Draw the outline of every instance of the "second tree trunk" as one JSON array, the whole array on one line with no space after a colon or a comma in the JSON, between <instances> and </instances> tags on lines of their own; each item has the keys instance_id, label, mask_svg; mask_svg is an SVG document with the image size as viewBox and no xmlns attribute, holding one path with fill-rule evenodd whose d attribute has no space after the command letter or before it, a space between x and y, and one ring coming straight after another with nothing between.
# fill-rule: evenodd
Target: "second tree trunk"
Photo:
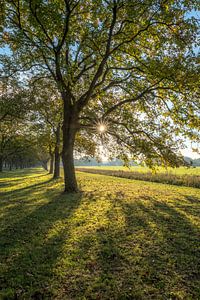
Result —
<instances>
[{"instance_id":1,"label":"second tree trunk","mask_svg":"<svg viewBox=\"0 0 200 300\"><path fill-rule=\"evenodd\" d=\"M60 177L60 125L58 125L58 126L55 133L56 138L55 149L55 153L54 151L55 156L54 163L54 174L53 178L55 179Z\"/></svg>"}]
</instances>

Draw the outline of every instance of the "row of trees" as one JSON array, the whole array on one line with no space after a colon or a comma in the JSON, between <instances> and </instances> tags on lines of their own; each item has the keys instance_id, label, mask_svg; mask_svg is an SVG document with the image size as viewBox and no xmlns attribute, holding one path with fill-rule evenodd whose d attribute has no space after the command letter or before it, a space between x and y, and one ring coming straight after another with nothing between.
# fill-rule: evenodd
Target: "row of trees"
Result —
<instances>
[{"instance_id":1,"label":"row of trees","mask_svg":"<svg viewBox=\"0 0 200 300\"><path fill-rule=\"evenodd\" d=\"M53 166L53 152L55 161L55 176L59 176L59 160L62 153L64 173L65 191L70 192L78 191L74 166L74 152L95 152L99 142L98 136L102 137L110 154L125 160L139 158L151 166L156 163L177 166L182 160L179 152L182 136L199 141L199 125L200 102L198 96L198 82L199 78L196 53L194 48L197 41L198 22L187 13L199 8L196 1L159 0L137 1L111 0L63 0L59 1L29 0L5 0L1 6L1 44L10 48L10 54L1 56L2 73L4 78L17 77L23 81L22 88L27 95L25 102L29 100L30 107L26 115L32 117L35 138L41 152L40 156L46 156L47 148ZM22 101L15 98L16 106ZM96 135L98 127L101 134Z\"/></svg>"},{"instance_id":2,"label":"row of trees","mask_svg":"<svg viewBox=\"0 0 200 300\"><path fill-rule=\"evenodd\" d=\"M21 92L21 94L16 82L17 81L12 80L9 85L4 80L1 84L0 89L1 93L0 102L0 171L2 171L3 167L8 168L11 170L13 167L17 168L21 168L31 166L36 164L36 158L34 154L32 143L30 141L29 137L24 128L24 116L26 113L25 106L27 101L25 101L25 94Z\"/></svg>"},{"instance_id":3,"label":"row of trees","mask_svg":"<svg viewBox=\"0 0 200 300\"><path fill-rule=\"evenodd\" d=\"M61 125L63 121L62 108L62 102L57 91L49 79L43 79L32 82L32 79L26 86L19 81L8 79L3 81L1 86L0 109L0 171L2 171L3 167L8 169L30 167L41 164L55 179L60 177L60 169L62 145ZM87 156L95 156L96 145L86 137L79 135L76 142L76 151L78 155L83 154Z\"/></svg>"}]
</instances>

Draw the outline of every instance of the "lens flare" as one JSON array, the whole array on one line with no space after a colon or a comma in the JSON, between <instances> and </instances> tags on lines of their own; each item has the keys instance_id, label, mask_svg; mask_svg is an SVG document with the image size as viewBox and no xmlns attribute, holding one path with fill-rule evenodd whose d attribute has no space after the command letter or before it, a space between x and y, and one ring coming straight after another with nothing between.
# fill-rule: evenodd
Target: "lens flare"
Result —
<instances>
[{"instance_id":1,"label":"lens flare","mask_svg":"<svg viewBox=\"0 0 200 300\"><path fill-rule=\"evenodd\" d=\"M98 124L97 129L99 133L105 133L107 128L105 124Z\"/></svg>"}]
</instances>

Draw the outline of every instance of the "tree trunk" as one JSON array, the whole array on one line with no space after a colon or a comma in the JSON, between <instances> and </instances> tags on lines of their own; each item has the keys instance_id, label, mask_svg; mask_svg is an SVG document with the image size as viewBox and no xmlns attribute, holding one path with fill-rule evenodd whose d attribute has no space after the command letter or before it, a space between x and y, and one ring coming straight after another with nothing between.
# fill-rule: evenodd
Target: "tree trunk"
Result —
<instances>
[{"instance_id":1,"label":"tree trunk","mask_svg":"<svg viewBox=\"0 0 200 300\"><path fill-rule=\"evenodd\" d=\"M50 153L50 168L49 173L52 174L53 174L54 158L54 154L52 153Z\"/></svg>"},{"instance_id":2,"label":"tree trunk","mask_svg":"<svg viewBox=\"0 0 200 300\"><path fill-rule=\"evenodd\" d=\"M68 146L67 143L62 155L63 163L64 174L65 192L77 192L78 190L76 178L75 173L74 161L73 154L73 146L69 140Z\"/></svg>"},{"instance_id":3,"label":"tree trunk","mask_svg":"<svg viewBox=\"0 0 200 300\"><path fill-rule=\"evenodd\" d=\"M3 158L4 157L0 156L0 172L4 171L3 170Z\"/></svg>"},{"instance_id":4,"label":"tree trunk","mask_svg":"<svg viewBox=\"0 0 200 300\"><path fill-rule=\"evenodd\" d=\"M42 160L41 163L42 163L42 167L47 171L48 171L48 160Z\"/></svg>"},{"instance_id":5,"label":"tree trunk","mask_svg":"<svg viewBox=\"0 0 200 300\"><path fill-rule=\"evenodd\" d=\"M53 178L56 179L60 177L60 126L59 124L56 130L56 137L55 152L54 151L55 155L54 172L54 174Z\"/></svg>"},{"instance_id":6,"label":"tree trunk","mask_svg":"<svg viewBox=\"0 0 200 300\"><path fill-rule=\"evenodd\" d=\"M78 115L64 100L64 110L63 131L63 148L62 155L64 174L65 191L66 193L73 192L77 192L78 190L75 172L73 153L75 140L76 133L78 129Z\"/></svg>"}]
</instances>

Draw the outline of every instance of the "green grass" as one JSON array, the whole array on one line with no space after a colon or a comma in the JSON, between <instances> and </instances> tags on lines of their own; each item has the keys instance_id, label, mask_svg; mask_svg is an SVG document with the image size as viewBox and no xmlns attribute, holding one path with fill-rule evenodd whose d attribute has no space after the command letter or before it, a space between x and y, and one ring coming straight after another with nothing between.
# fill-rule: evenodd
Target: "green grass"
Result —
<instances>
[{"instance_id":1,"label":"green grass","mask_svg":"<svg viewBox=\"0 0 200 300\"><path fill-rule=\"evenodd\" d=\"M136 167L129 168L125 167L106 167L100 167L76 167L77 172L78 171L96 174L106 175L135 180L141 180L145 181L162 183L176 185L200 188L200 175L198 175L198 168L196 174L188 174L189 170L182 168L177 169L179 173L172 172L171 169L167 171L161 168L157 169L157 172L150 171L148 168Z\"/></svg>"},{"instance_id":2,"label":"green grass","mask_svg":"<svg viewBox=\"0 0 200 300\"><path fill-rule=\"evenodd\" d=\"M156 173L161 173L179 175L200 175L200 167L194 167L196 168L191 167L189 168L185 167L171 168L156 167ZM145 173L149 172L154 173L155 173L155 171L152 171L149 167L135 166L128 167L122 166L80 166L80 168L89 168L103 170L125 171L129 171Z\"/></svg>"},{"instance_id":3,"label":"green grass","mask_svg":"<svg viewBox=\"0 0 200 300\"><path fill-rule=\"evenodd\" d=\"M199 219L200 207L200 189L181 187L83 173L77 173L82 192L76 194L62 195L63 185L62 180L52 181L50 176L40 169L22 171L3 173L0 179L1 192L0 202L0 299L126 299L200 299L200 276L199 272L200 250L199 245L200 223Z\"/></svg>"}]
</instances>

